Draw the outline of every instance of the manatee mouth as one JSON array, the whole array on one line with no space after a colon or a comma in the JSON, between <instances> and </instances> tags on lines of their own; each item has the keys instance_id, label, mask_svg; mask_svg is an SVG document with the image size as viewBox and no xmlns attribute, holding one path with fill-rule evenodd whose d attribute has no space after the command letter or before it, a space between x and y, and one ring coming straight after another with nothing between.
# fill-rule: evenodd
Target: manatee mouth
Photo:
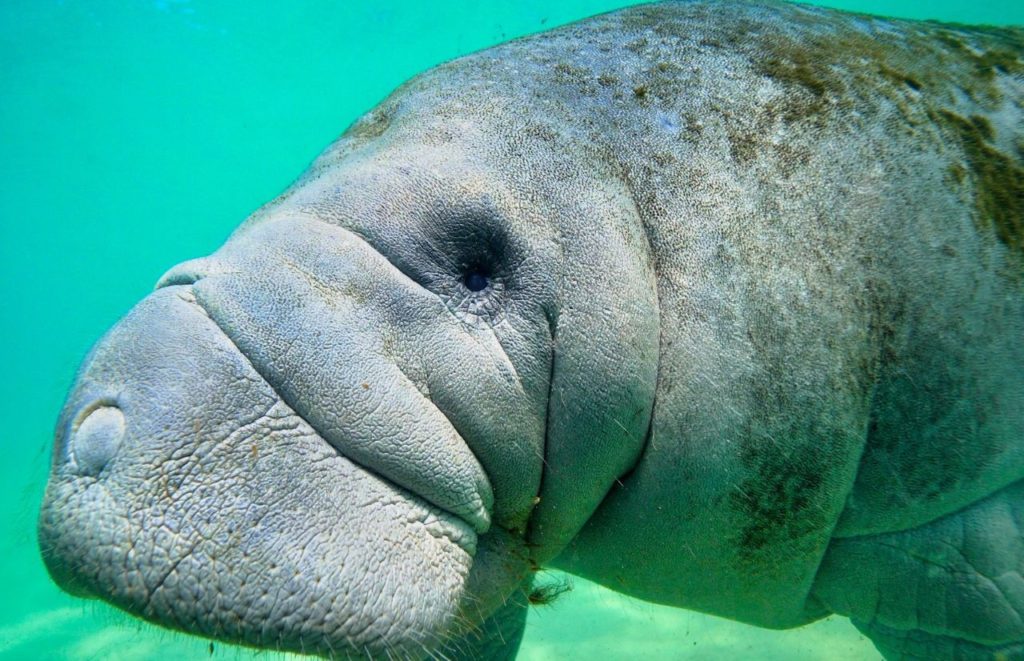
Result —
<instances>
[{"instance_id":1,"label":"manatee mouth","mask_svg":"<svg viewBox=\"0 0 1024 661\"><path fill-rule=\"evenodd\" d=\"M388 438L381 442L360 443L350 435L330 426L324 415L315 411L314 405L281 383L281 379L246 352L234 338L230 328L211 313L196 294L195 285L201 280L197 279L190 283L176 286L178 296L206 316L273 391L276 396L342 456L365 471L460 519L478 534L486 533L491 524L490 513L493 503L493 494L485 472L465 442L455 432L453 441L466 450L457 457L410 452L400 436ZM402 394L410 397L421 406L445 419L443 413L424 395L407 387ZM164 277L158 287L165 286L164 282L176 282L173 278ZM464 548L472 555L475 551L475 544ZM364 382L359 387L367 391L373 386ZM460 535L460 546L468 541Z\"/></svg>"}]
</instances>

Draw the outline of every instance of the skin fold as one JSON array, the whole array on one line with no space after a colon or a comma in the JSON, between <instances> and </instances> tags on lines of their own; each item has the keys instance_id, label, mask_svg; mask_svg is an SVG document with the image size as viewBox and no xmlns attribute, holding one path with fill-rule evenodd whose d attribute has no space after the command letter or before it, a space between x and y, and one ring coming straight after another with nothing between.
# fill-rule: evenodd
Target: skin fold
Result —
<instances>
[{"instance_id":1,"label":"skin fold","mask_svg":"<svg viewBox=\"0 0 1024 661\"><path fill-rule=\"evenodd\" d=\"M835 613L850 616L888 659L973 659L1024 656L1024 343L1024 32L871 18L796 5L731 1L666 3L631 8L516 41L442 65L409 81L347 130L290 188L249 217L215 254L172 267L154 290L100 340L84 362L58 421L51 474L39 521L40 548L54 581L72 594L98 598L164 626L239 644L340 658L513 658L522 635L532 574L541 566L555 566L640 598L782 629Z\"/></svg>"}]
</instances>

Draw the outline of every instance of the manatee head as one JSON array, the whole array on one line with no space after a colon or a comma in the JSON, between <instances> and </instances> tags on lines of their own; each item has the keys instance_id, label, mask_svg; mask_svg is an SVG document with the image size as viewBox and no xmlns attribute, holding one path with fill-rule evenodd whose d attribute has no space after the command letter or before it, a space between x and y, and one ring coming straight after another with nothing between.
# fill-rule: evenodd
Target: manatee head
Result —
<instances>
[{"instance_id":1,"label":"manatee head","mask_svg":"<svg viewBox=\"0 0 1024 661\"><path fill-rule=\"evenodd\" d=\"M497 58L474 56L421 75L348 130L290 189L250 217L215 254L173 267L150 294L100 340L82 366L58 422L52 468L39 525L42 554L55 581L72 594L99 598L164 626L247 645L330 655L427 655L470 631L529 580L531 571L566 547L614 483L637 462L648 429L657 367L658 316L654 278L635 205L622 179L607 171L582 135L551 111L539 121L537 86L512 82Z\"/></svg>"}]
</instances>

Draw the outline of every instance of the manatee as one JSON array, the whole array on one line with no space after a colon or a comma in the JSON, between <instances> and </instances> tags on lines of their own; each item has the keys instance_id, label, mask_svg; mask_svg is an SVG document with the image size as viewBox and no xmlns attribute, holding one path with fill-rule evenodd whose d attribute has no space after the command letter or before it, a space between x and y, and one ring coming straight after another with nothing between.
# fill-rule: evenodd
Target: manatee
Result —
<instances>
[{"instance_id":1,"label":"manatee","mask_svg":"<svg viewBox=\"0 0 1024 661\"><path fill-rule=\"evenodd\" d=\"M50 476L38 526L42 555L54 581L71 594L101 599L159 625L237 644L342 658L509 658L517 652L534 575L542 567L560 568L640 598L774 628L796 627L833 613L849 617L889 659L1024 658L1024 31L887 20L795 5L732 1L668 3L625 9L458 59L413 78L349 128L289 189L251 215L213 255L180 264L100 340L84 362L58 421Z\"/></svg>"}]
</instances>

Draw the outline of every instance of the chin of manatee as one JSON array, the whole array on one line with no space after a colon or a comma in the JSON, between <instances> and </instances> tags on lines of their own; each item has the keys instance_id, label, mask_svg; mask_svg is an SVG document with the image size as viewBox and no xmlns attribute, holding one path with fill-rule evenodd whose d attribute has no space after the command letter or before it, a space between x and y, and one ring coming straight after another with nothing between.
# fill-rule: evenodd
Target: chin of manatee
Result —
<instances>
[{"instance_id":1,"label":"chin of manatee","mask_svg":"<svg viewBox=\"0 0 1024 661\"><path fill-rule=\"evenodd\" d=\"M625 9L458 59L412 79L346 131L288 190L253 214L213 255L181 264L101 339L84 362L61 414L39 530L41 553L54 580L71 594L99 598L159 625L241 645L345 658L509 658L517 651L535 571L553 566L643 599L775 628L795 627L833 613L850 617L888 659L1024 659L1024 31L879 19L789 4L683 1Z\"/></svg>"}]
</instances>

